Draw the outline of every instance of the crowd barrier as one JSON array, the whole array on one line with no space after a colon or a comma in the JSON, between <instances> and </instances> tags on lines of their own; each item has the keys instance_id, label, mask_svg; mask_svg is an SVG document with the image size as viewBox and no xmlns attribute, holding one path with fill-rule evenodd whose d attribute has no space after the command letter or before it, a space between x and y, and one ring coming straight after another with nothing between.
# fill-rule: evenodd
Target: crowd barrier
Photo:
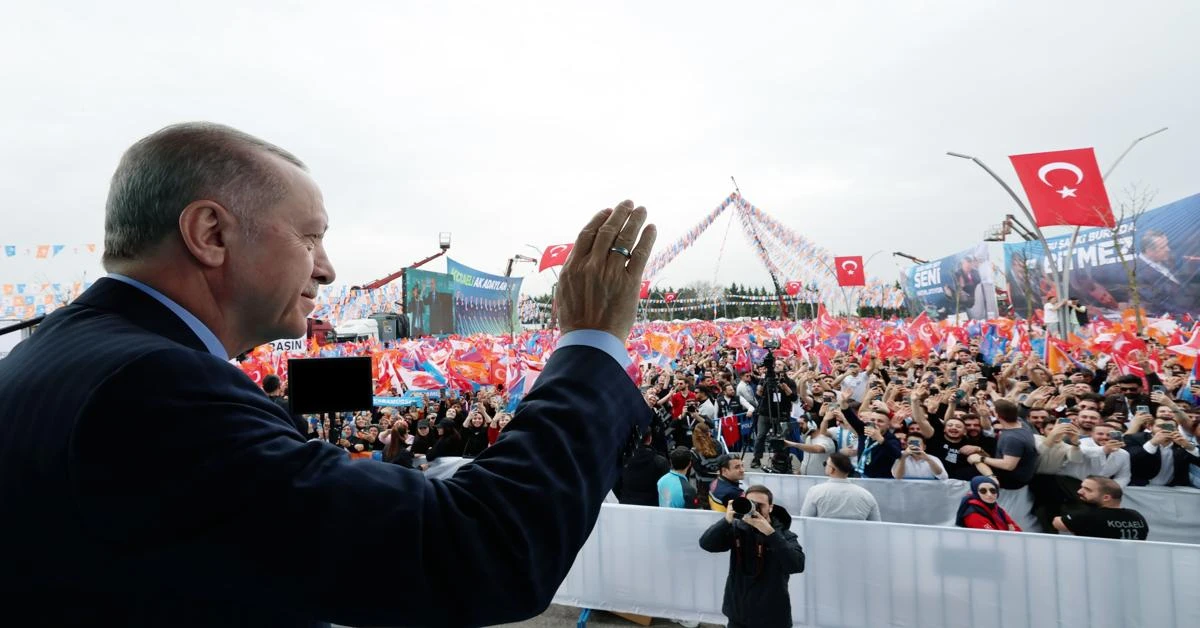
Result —
<instances>
[{"instance_id":1,"label":"crowd barrier","mask_svg":"<svg viewBox=\"0 0 1200 628\"><path fill-rule=\"evenodd\" d=\"M795 518L793 526L807 555L806 572L791 577L790 590L794 626L830 628L905 626L925 628L1011 628L1018 626L1069 628L1159 628L1200 626L1200 605L1195 603L1195 575L1200 572L1200 546L974 530L902 524ZM712 512L604 504L597 525L555 598L556 604L724 624L720 610L729 554L711 554L699 549L698 538L720 515Z\"/></svg>"},{"instance_id":2,"label":"crowd barrier","mask_svg":"<svg viewBox=\"0 0 1200 628\"><path fill-rule=\"evenodd\" d=\"M851 481L860 484L876 497L883 521L888 522L937 526L953 526L958 506L967 489L967 483L960 481L892 480L856 479ZM1123 506L1137 510L1146 518L1150 528L1149 540L1159 542L1200 544L1200 490L1192 488L1126 487ZM773 492L776 501L798 516L806 493L814 485L826 481L825 477L755 473L748 473L742 485L763 484ZM1032 499L1027 490L1001 492L1000 502L1024 531L1041 531L1032 513ZM459 466L470 460L460 458L442 458L435 461L426 472L429 477L444 478L452 476Z\"/></svg>"},{"instance_id":3,"label":"crowd barrier","mask_svg":"<svg viewBox=\"0 0 1200 628\"><path fill-rule=\"evenodd\" d=\"M882 520L888 522L943 526L953 526L959 502L968 489L968 483L958 480L937 481L919 480L853 479L874 495L879 505ZM1200 490L1186 487L1167 488L1157 487L1127 487L1122 506L1137 510L1146 518L1150 528L1149 540L1176 543L1200 544ZM808 490L817 484L827 481L825 477L755 473L748 473L742 485L759 484L767 486L773 493L776 501L798 515ZM1033 503L1027 488L1017 491L1001 491L1000 503L1025 531L1041 531L1032 514Z\"/></svg>"}]
</instances>

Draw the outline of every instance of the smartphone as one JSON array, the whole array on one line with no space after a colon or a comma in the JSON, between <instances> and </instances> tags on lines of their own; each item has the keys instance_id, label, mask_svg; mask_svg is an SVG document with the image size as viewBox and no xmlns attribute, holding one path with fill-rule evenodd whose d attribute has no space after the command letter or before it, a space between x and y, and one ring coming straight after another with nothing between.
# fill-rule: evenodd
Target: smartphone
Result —
<instances>
[{"instance_id":1,"label":"smartphone","mask_svg":"<svg viewBox=\"0 0 1200 628\"><path fill-rule=\"evenodd\" d=\"M1152 387L1152 391L1161 393L1165 395L1167 391L1165 387L1161 385L1156 385Z\"/></svg>"},{"instance_id":2,"label":"smartphone","mask_svg":"<svg viewBox=\"0 0 1200 628\"><path fill-rule=\"evenodd\" d=\"M1167 432L1174 432L1178 429L1174 422L1164 422L1161 427L1162 431Z\"/></svg>"},{"instance_id":3,"label":"smartphone","mask_svg":"<svg viewBox=\"0 0 1200 628\"><path fill-rule=\"evenodd\" d=\"M1136 408L1136 414L1149 414L1150 411L1148 406L1144 405L1137 405Z\"/></svg>"},{"instance_id":4,"label":"smartphone","mask_svg":"<svg viewBox=\"0 0 1200 628\"><path fill-rule=\"evenodd\" d=\"M1069 424L1073 421L1068 417L1061 417L1057 419L1056 423L1059 424Z\"/></svg>"},{"instance_id":5,"label":"smartphone","mask_svg":"<svg viewBox=\"0 0 1200 628\"><path fill-rule=\"evenodd\" d=\"M1109 431L1109 436L1110 440L1123 441L1123 433L1117 430Z\"/></svg>"}]
</instances>

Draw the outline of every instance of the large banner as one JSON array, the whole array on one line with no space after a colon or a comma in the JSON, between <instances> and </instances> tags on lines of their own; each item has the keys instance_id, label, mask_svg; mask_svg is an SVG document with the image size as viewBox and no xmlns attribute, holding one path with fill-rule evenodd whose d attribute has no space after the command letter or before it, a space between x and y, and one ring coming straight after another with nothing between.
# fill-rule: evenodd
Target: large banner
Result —
<instances>
[{"instance_id":1,"label":"large banner","mask_svg":"<svg viewBox=\"0 0 1200 628\"><path fill-rule=\"evenodd\" d=\"M518 322L519 310L517 304L520 291L521 278L510 278L484 273L447 258L447 270L454 283L454 310L455 330L459 335L486 334L507 334L521 328Z\"/></svg>"},{"instance_id":2,"label":"large banner","mask_svg":"<svg viewBox=\"0 0 1200 628\"><path fill-rule=\"evenodd\" d=\"M455 286L450 275L420 270L407 270L406 277L405 312L409 320L409 330L412 337L431 335L451 334L455 332L454 310Z\"/></svg>"},{"instance_id":3,"label":"large banner","mask_svg":"<svg viewBox=\"0 0 1200 628\"><path fill-rule=\"evenodd\" d=\"M1076 297L1094 313L1112 317L1132 305L1132 293L1127 271L1120 256L1135 270L1141 307L1150 315L1200 313L1200 195L1194 195L1159 208L1147 211L1135 222L1128 218L1117 226L1115 240L1111 229L1095 228L1081 230L1073 254L1070 295ZM1014 308L1018 315L1026 316L1028 311L1040 309L1048 295L1056 294L1051 267L1040 242L1005 244L1005 271ZM1070 234L1046 239L1053 254L1052 261L1062 270L1071 238Z\"/></svg>"},{"instance_id":4,"label":"large banner","mask_svg":"<svg viewBox=\"0 0 1200 628\"><path fill-rule=\"evenodd\" d=\"M972 320L986 320L998 316L993 272L986 244L982 243L950 256L909 268L900 277L904 289L906 306L915 316L923 311L932 319L936 320L964 314Z\"/></svg>"}]
</instances>

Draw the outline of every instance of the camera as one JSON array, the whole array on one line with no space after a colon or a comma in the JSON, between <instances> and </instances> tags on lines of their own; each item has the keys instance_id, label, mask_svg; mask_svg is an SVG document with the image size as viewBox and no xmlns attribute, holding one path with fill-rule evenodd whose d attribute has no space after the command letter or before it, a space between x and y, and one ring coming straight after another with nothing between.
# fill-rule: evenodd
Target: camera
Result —
<instances>
[{"instance_id":1,"label":"camera","mask_svg":"<svg viewBox=\"0 0 1200 628\"><path fill-rule=\"evenodd\" d=\"M769 429L765 437L767 447L771 453L771 465L763 470L768 473L780 473L787 474L791 472L791 458L783 438L787 432L789 418L782 408L782 395L776 370L776 360L773 351L780 346L778 339L765 339L762 346L767 351L762 363L765 370L762 386L762 397L758 407L763 419L769 422Z\"/></svg>"},{"instance_id":2,"label":"camera","mask_svg":"<svg viewBox=\"0 0 1200 628\"><path fill-rule=\"evenodd\" d=\"M731 501L735 519L743 519L749 515L754 508L753 502L744 496L740 496Z\"/></svg>"}]
</instances>

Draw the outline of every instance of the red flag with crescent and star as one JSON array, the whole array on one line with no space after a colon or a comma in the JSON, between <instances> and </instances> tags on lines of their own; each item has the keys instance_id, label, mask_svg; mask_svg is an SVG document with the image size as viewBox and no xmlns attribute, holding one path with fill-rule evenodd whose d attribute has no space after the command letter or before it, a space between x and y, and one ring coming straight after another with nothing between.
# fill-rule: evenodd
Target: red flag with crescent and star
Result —
<instances>
[{"instance_id":1,"label":"red flag with crescent and star","mask_svg":"<svg viewBox=\"0 0 1200 628\"><path fill-rule=\"evenodd\" d=\"M546 248L543 253L539 265L539 272L551 267L563 265L566 261L574 245L573 244L560 244L551 246Z\"/></svg>"},{"instance_id":2,"label":"red flag with crescent and star","mask_svg":"<svg viewBox=\"0 0 1200 628\"><path fill-rule=\"evenodd\" d=\"M1067 150L1009 156L1027 195L1037 226L1060 225L1114 227L1114 218L1100 169L1093 148Z\"/></svg>"},{"instance_id":3,"label":"red flag with crescent and star","mask_svg":"<svg viewBox=\"0 0 1200 628\"><path fill-rule=\"evenodd\" d=\"M641 287L639 295L639 299L646 299L649 297L650 287L650 280L643 280L641 283Z\"/></svg>"},{"instance_id":4,"label":"red flag with crescent and star","mask_svg":"<svg viewBox=\"0 0 1200 628\"><path fill-rule=\"evenodd\" d=\"M798 295L802 288L801 282L797 281L788 281L785 286L785 290L788 295L793 297Z\"/></svg>"},{"instance_id":5,"label":"red flag with crescent and star","mask_svg":"<svg viewBox=\"0 0 1200 628\"><path fill-rule=\"evenodd\" d=\"M863 268L863 258L860 256L847 256L845 257L835 257L834 262L839 286L845 287L856 286L865 286L865 274Z\"/></svg>"},{"instance_id":6,"label":"red flag with crescent and star","mask_svg":"<svg viewBox=\"0 0 1200 628\"><path fill-rule=\"evenodd\" d=\"M673 292L669 292L664 294L664 302L668 304L672 303L676 300L677 294Z\"/></svg>"}]
</instances>

